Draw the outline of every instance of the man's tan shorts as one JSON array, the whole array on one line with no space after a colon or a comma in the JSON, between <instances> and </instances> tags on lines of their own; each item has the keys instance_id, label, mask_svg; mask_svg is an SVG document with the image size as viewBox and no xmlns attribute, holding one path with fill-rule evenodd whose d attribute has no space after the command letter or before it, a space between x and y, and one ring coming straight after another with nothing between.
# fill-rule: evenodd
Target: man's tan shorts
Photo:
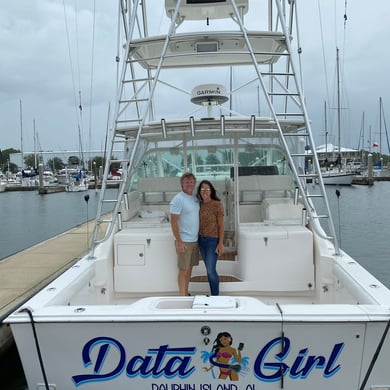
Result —
<instances>
[{"instance_id":1,"label":"man's tan shorts","mask_svg":"<svg viewBox=\"0 0 390 390\"><path fill-rule=\"evenodd\" d=\"M191 266L195 266L199 264L199 252L198 243L196 242L184 242L187 247L187 249L183 252L177 252L177 259L178 267L182 270L186 270Z\"/></svg>"}]
</instances>

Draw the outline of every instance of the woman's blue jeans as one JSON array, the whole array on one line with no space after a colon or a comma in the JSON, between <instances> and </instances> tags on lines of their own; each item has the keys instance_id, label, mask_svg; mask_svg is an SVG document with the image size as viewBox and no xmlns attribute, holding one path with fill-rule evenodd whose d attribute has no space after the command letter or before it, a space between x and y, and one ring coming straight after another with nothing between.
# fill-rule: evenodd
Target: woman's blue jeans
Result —
<instances>
[{"instance_id":1,"label":"woman's blue jeans","mask_svg":"<svg viewBox=\"0 0 390 390\"><path fill-rule=\"evenodd\" d=\"M216 266L218 257L216 250L218 243L218 238L210 237L199 236L198 243L200 252L204 261L206 267L209 284L210 285L211 295L219 295L219 277L216 270Z\"/></svg>"}]
</instances>

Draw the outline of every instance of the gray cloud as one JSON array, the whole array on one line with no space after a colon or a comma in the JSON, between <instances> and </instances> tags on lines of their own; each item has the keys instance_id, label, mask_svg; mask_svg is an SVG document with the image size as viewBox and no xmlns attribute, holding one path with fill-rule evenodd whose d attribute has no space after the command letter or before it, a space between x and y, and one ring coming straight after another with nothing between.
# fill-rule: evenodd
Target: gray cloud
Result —
<instances>
[{"instance_id":1,"label":"gray cloud","mask_svg":"<svg viewBox=\"0 0 390 390\"><path fill-rule=\"evenodd\" d=\"M2 0L0 6L0 127L1 131L0 148L20 147L19 100L23 102L23 118L24 148L28 151L33 149L33 122L34 118L42 149L78 150L77 108L80 90L82 95L84 136L88 137L89 127L93 133L91 148L101 148L104 143L109 101L114 105L117 5L116 1L96 0L96 19L92 108L90 103L93 1L65 1L74 82L73 86L63 4L63 0ZM357 147L363 110L366 116L367 138L369 125L373 125L372 138L376 137L378 123L378 98L382 95L385 108L390 104L387 38L390 34L390 27L383 16L390 14L390 2L378 1L369 5L363 1L348 2L346 29L343 22L344 2L327 0L300 0L298 4L305 94L317 144L323 143L324 101L329 99L328 107L335 108L335 61L336 45L341 51L343 78L343 144L348 147ZM160 34L167 24L164 13L155 15L156 23L149 27ZM78 50L76 44L75 2L77 4ZM195 84L213 81L197 79ZM190 89L195 86L188 82L182 82ZM329 123L335 127L335 119L329 118ZM319 16L318 4L321 8L321 24ZM321 41L321 28L325 40Z\"/></svg>"}]
</instances>

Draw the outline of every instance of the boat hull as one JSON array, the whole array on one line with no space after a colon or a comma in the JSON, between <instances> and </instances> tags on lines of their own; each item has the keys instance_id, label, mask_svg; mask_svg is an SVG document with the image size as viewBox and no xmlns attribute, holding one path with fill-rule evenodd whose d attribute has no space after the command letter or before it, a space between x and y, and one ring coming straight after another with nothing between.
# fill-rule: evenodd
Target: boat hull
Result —
<instances>
[{"instance_id":1,"label":"boat hull","mask_svg":"<svg viewBox=\"0 0 390 390\"><path fill-rule=\"evenodd\" d=\"M114 79L117 87L116 114L107 137L108 148L90 252L4 320L12 327L30 389L110 389L165 390L356 389L390 389L390 339L388 335L390 291L339 247L304 98L301 92L301 76L295 61L299 41L290 35L299 28L294 21L296 2L284 0L263 2L249 1L166 1L164 10L153 9L164 2L135 2L120 0L118 10L123 26L117 37L122 43L120 79ZM200 188L192 201L182 182L190 171L195 183L208 179L213 201L220 201L225 212L207 216L215 223L209 234L219 240L217 270L220 280L220 296L210 296L206 254L198 266L178 270L175 241L196 241L187 226L197 226L197 193L203 201ZM122 173L118 191L107 191L115 168ZM171 207L173 196L183 190L183 205ZM159 11L165 11L166 19L152 20ZM312 193L307 181L320 183ZM223 85L228 78L232 81L229 90ZM120 156L114 146L124 146ZM251 9L254 17L242 17ZM337 174L339 180L353 177Z\"/></svg>"},{"instance_id":2,"label":"boat hull","mask_svg":"<svg viewBox=\"0 0 390 390\"><path fill-rule=\"evenodd\" d=\"M332 173L326 174L328 173L323 173L322 175L323 181L325 185L351 185L354 177L354 174L346 173Z\"/></svg>"},{"instance_id":3,"label":"boat hull","mask_svg":"<svg viewBox=\"0 0 390 390\"><path fill-rule=\"evenodd\" d=\"M42 355L44 370L50 388L115 389L278 389L300 389L359 388L379 341L378 334L382 334L386 323L367 323L363 321L330 323L303 321L286 322L273 320L258 321L215 321L216 316L198 313L191 321L164 320L146 321L102 322L93 326L88 323L36 323L37 339ZM24 339L23 345L18 344L27 376L29 389L43 389L42 369L39 364L36 343L33 336L31 324L25 323L11 326L17 340ZM235 361L227 357L223 360L213 356L213 342L222 333L231 335L231 351L241 349L241 361ZM374 370L376 383L390 383L390 375L386 367L389 356L380 355Z\"/></svg>"}]
</instances>

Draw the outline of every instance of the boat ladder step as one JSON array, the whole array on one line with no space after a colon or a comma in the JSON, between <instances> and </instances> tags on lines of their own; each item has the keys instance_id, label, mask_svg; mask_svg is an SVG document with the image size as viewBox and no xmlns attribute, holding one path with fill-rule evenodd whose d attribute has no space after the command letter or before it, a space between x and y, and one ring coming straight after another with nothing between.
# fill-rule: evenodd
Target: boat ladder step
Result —
<instances>
[{"instance_id":1,"label":"boat ladder step","mask_svg":"<svg viewBox=\"0 0 390 390\"><path fill-rule=\"evenodd\" d=\"M128 161L128 159L111 159L110 162L113 163L127 163Z\"/></svg>"},{"instance_id":2,"label":"boat ladder step","mask_svg":"<svg viewBox=\"0 0 390 390\"><path fill-rule=\"evenodd\" d=\"M286 137L308 137L309 135L310 134L306 132L298 133L293 133L285 132L284 135Z\"/></svg>"},{"instance_id":3,"label":"boat ladder step","mask_svg":"<svg viewBox=\"0 0 390 390\"><path fill-rule=\"evenodd\" d=\"M107 223L111 223L112 221L112 219L99 219L98 222L98 224Z\"/></svg>"},{"instance_id":4,"label":"boat ladder step","mask_svg":"<svg viewBox=\"0 0 390 390\"><path fill-rule=\"evenodd\" d=\"M131 99L119 100L119 102L120 104L142 102L150 100L147 98L133 98L135 99Z\"/></svg>"},{"instance_id":5,"label":"boat ladder step","mask_svg":"<svg viewBox=\"0 0 390 390\"><path fill-rule=\"evenodd\" d=\"M276 113L274 114L278 117L304 117L304 113L302 112L291 113L287 113L283 112L284 113Z\"/></svg>"},{"instance_id":6,"label":"boat ladder step","mask_svg":"<svg viewBox=\"0 0 390 390\"><path fill-rule=\"evenodd\" d=\"M140 123L141 121L141 119L125 119L121 120L116 120L115 122L116 124L131 123Z\"/></svg>"},{"instance_id":7,"label":"boat ladder step","mask_svg":"<svg viewBox=\"0 0 390 390\"><path fill-rule=\"evenodd\" d=\"M303 153L291 153L290 155L293 157L309 157L313 156L313 154Z\"/></svg>"},{"instance_id":8,"label":"boat ladder step","mask_svg":"<svg viewBox=\"0 0 390 390\"><path fill-rule=\"evenodd\" d=\"M152 80L153 80L153 78L149 78L145 77L146 78L130 79L123 80L123 84L129 83L133 83L134 85L134 83L143 82L148 82Z\"/></svg>"},{"instance_id":9,"label":"boat ladder step","mask_svg":"<svg viewBox=\"0 0 390 390\"><path fill-rule=\"evenodd\" d=\"M116 203L117 201L117 199L102 199L102 202L107 203Z\"/></svg>"},{"instance_id":10,"label":"boat ladder step","mask_svg":"<svg viewBox=\"0 0 390 390\"><path fill-rule=\"evenodd\" d=\"M315 178L319 177L319 174L317 173L309 173L305 174L299 174L298 176L301 178Z\"/></svg>"},{"instance_id":11,"label":"boat ladder step","mask_svg":"<svg viewBox=\"0 0 390 390\"><path fill-rule=\"evenodd\" d=\"M128 143L129 141L129 140L123 137L121 138L122 137L118 137L112 141L112 144L119 144Z\"/></svg>"},{"instance_id":12,"label":"boat ladder step","mask_svg":"<svg viewBox=\"0 0 390 390\"><path fill-rule=\"evenodd\" d=\"M274 72L270 71L272 72L261 72L261 75L264 76L289 76L293 77L295 74L291 72Z\"/></svg>"},{"instance_id":13,"label":"boat ladder step","mask_svg":"<svg viewBox=\"0 0 390 390\"><path fill-rule=\"evenodd\" d=\"M299 93L295 92L292 93L288 92L269 92L268 95L271 96L299 96Z\"/></svg>"},{"instance_id":14,"label":"boat ladder step","mask_svg":"<svg viewBox=\"0 0 390 390\"><path fill-rule=\"evenodd\" d=\"M318 215L314 216L314 218L319 219L324 219L329 218L329 216L325 214L321 215Z\"/></svg>"}]
</instances>

